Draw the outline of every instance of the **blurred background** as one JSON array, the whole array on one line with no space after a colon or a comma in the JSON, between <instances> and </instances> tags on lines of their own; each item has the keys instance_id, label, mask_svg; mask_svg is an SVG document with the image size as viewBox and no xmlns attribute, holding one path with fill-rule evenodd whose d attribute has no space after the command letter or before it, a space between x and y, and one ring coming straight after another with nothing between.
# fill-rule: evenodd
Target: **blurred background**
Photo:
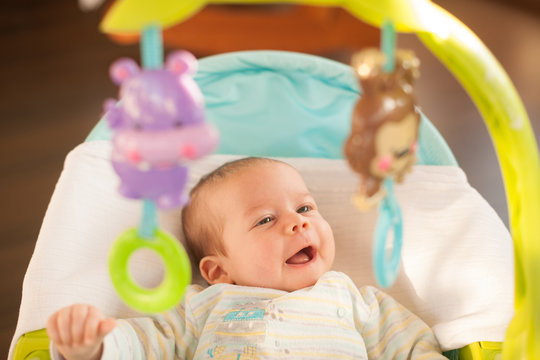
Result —
<instances>
[{"instance_id":1,"label":"blurred background","mask_svg":"<svg viewBox=\"0 0 540 360\"><path fill-rule=\"evenodd\" d=\"M2 203L0 210L0 275L2 282L0 289L0 354L6 353L16 325L24 274L32 253L48 203L68 152L84 140L101 115L102 103L106 97L117 97L117 88L108 78L108 67L117 57L127 56L139 59L138 44L119 45L98 31L98 25L107 5L93 12L81 12L75 0L19 0L4 4L0 13L0 54L0 188ZM320 9L270 5L262 8L235 6L209 7L184 25L166 35L167 39L201 57L226 51L257 47L314 53L347 63L352 53L364 45L378 45L378 30L356 21L339 9ZM471 183L489 202L506 224L508 224L505 194L498 163L490 138L478 111L459 84L414 35L399 34L398 47L414 49L421 61L421 76L416 87L418 103L445 138ZM488 0L439 0L435 2L456 16L473 30L491 50L505 68L522 98L538 138L540 130L540 3L536 0L504 1ZM258 26L259 34L244 29Z\"/></svg>"}]
</instances>

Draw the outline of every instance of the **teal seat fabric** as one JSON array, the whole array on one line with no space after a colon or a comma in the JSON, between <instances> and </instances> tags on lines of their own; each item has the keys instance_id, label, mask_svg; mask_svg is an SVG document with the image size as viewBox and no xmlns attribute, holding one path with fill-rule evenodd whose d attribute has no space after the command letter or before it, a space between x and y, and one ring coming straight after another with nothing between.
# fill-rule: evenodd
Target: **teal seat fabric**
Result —
<instances>
[{"instance_id":1,"label":"teal seat fabric","mask_svg":"<svg viewBox=\"0 0 540 360\"><path fill-rule=\"evenodd\" d=\"M222 54L199 60L199 70L195 78L203 93L206 105L207 120L215 125L220 132L220 144L216 153L259 156L343 158L343 144L350 130L350 121L353 107L361 92L355 75L351 67L338 62L311 55L278 51L251 51ZM443 138L427 118L422 116L419 140L419 164L457 166L457 162ZM87 141L110 138L111 133L102 119L89 135Z\"/></svg>"}]
</instances>

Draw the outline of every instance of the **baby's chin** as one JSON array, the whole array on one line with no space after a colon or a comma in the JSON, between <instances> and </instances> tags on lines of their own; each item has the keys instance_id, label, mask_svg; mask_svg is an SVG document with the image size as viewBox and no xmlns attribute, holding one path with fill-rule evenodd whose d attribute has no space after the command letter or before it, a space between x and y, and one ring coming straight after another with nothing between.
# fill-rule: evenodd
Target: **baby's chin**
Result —
<instances>
[{"instance_id":1,"label":"baby's chin","mask_svg":"<svg viewBox=\"0 0 540 360\"><path fill-rule=\"evenodd\" d=\"M295 291L314 286L323 274L319 274L321 275L314 275L311 277L304 278L291 281L285 281L280 289L288 292L292 292Z\"/></svg>"},{"instance_id":2,"label":"baby's chin","mask_svg":"<svg viewBox=\"0 0 540 360\"><path fill-rule=\"evenodd\" d=\"M323 275L330 270L323 267L313 268L307 271L303 271L283 272L279 275L274 277L259 277L255 279L243 279L245 282L235 282L236 285L256 287L267 288L291 292L314 286Z\"/></svg>"},{"instance_id":3,"label":"baby's chin","mask_svg":"<svg viewBox=\"0 0 540 360\"><path fill-rule=\"evenodd\" d=\"M293 280L289 278L282 281L272 281L274 282L263 281L245 282L235 282L234 285L253 287L266 288L290 292L296 291L305 288L313 286L317 282L318 278L310 279L303 279L295 281L290 281Z\"/></svg>"}]
</instances>

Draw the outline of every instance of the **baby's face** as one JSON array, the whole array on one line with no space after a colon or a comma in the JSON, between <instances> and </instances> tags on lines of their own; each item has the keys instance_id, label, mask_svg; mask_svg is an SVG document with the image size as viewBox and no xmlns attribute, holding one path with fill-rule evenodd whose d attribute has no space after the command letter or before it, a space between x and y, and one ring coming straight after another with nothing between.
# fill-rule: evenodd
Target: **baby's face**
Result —
<instances>
[{"instance_id":1,"label":"baby's face","mask_svg":"<svg viewBox=\"0 0 540 360\"><path fill-rule=\"evenodd\" d=\"M242 170L238 174L234 174L213 192L214 202L217 206L216 212L223 227L223 240L227 255L224 259L224 268L233 282L238 285L272 288L288 291L292 291L313 285L321 276L331 268L335 253L334 237L331 228L321 215L302 178L294 168L280 163L262 163Z\"/></svg>"}]
</instances>

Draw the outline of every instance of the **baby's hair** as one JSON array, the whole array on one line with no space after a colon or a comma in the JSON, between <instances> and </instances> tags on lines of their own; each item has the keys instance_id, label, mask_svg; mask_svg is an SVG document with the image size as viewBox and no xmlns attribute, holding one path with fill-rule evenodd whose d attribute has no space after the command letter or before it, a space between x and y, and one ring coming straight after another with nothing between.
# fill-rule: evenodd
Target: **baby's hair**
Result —
<instances>
[{"instance_id":1,"label":"baby's hair","mask_svg":"<svg viewBox=\"0 0 540 360\"><path fill-rule=\"evenodd\" d=\"M257 157L247 157L225 163L200 179L190 192L190 203L182 210L182 225L187 247L192 259L193 263L198 266L201 259L208 255L227 255L222 241L223 223L212 210L208 203L212 199L202 196L210 189L221 184L232 176L246 169L262 163L286 163L273 159Z\"/></svg>"}]
</instances>

